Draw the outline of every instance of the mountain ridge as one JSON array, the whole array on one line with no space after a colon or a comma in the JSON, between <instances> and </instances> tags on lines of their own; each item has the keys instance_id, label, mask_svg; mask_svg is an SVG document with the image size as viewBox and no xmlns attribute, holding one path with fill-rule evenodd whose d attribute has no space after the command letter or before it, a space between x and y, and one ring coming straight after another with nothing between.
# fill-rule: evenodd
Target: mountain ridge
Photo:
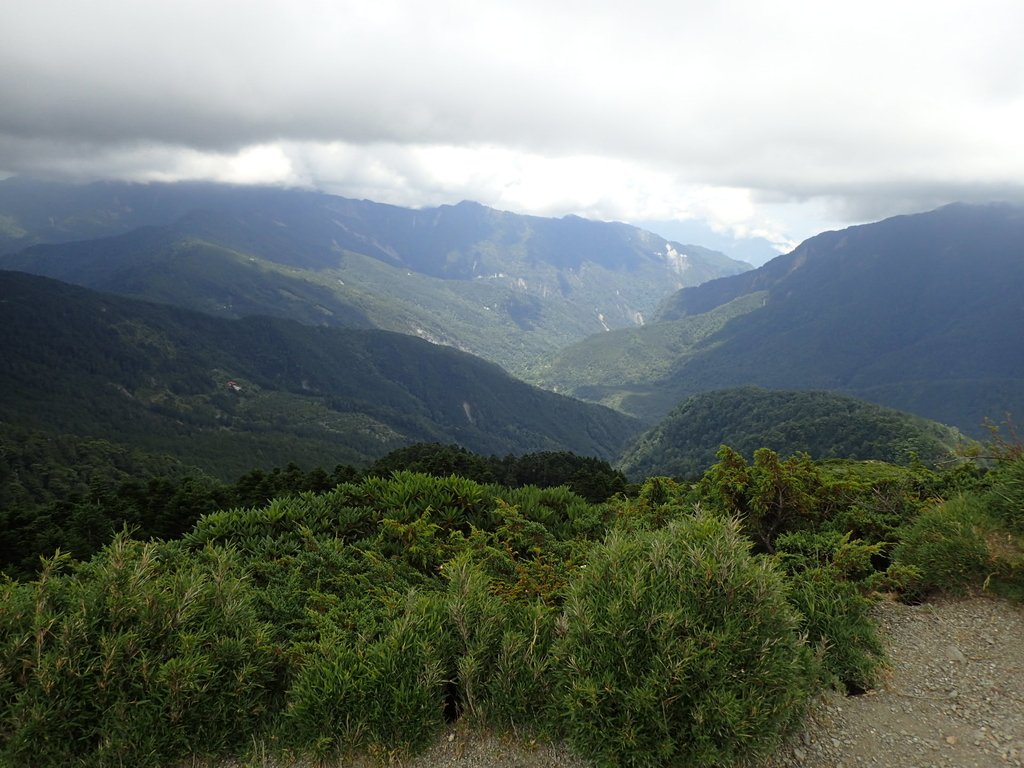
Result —
<instances>
[{"instance_id":1,"label":"mountain ridge","mask_svg":"<svg viewBox=\"0 0 1024 768\"><path fill-rule=\"evenodd\" d=\"M519 372L533 361L591 333L642 324L671 290L750 267L711 250L674 243L625 223L592 221L573 216L553 219L507 213L472 202L415 210L299 190L201 185L102 185L73 189L42 187L24 199L13 193L24 185L0 181L0 212L8 233L19 228L23 235L0 244L0 267L31 272L137 298L153 299L232 317L252 313L251 304L263 304L262 314L276 314L315 324L373 326L419 336L468 351ZM195 264L175 259L174 254L196 244L233 253L235 257L212 256L220 271L193 279ZM32 239L64 240L15 249L14 239L28 245ZM290 298L294 295L323 309L313 313ZM246 295L239 286L251 286L256 295ZM91 239L73 240L75 233L87 233ZM47 210L48 193L56 199Z\"/></svg>"},{"instance_id":2,"label":"mountain ridge","mask_svg":"<svg viewBox=\"0 0 1024 768\"><path fill-rule=\"evenodd\" d=\"M387 331L304 326L293 321L262 317L225 320L173 307L120 298L18 272L0 272L0 319L8 330L0 344L6 365L0 375L0 420L17 427L128 442L137 448L181 458L204 459L203 469L228 477L258 466L282 465L290 461L325 464L364 463L400 446L416 442L455 442L484 455L557 450L610 459L641 426L629 417L532 387L509 376L497 366L447 347Z\"/></svg>"},{"instance_id":3,"label":"mountain ridge","mask_svg":"<svg viewBox=\"0 0 1024 768\"><path fill-rule=\"evenodd\" d=\"M655 379L640 375L624 389L595 370L587 389L572 385L567 373L549 369L546 381L566 392L610 404L617 397L623 410L653 421L665 415L673 404L701 391L751 384L774 389L829 389L870 400L956 426L973 435L981 435L983 419L1002 420L1007 412L1024 412L1024 349L1019 342L1019 329L1024 327L1024 308L1017 286L1024 285L1024 264L1019 245L1024 239L1024 209L1010 205L969 206L957 203L928 213L898 217L816 236L757 270L684 289L665 301L654 322L632 334L655 348L651 355L668 355L667 371ZM764 296L711 335L700 339L679 354L655 339L670 323L693 323L745 297ZM579 358L603 340L590 339L562 353ZM618 352L604 350L606 357L628 354L623 346Z\"/></svg>"}]
</instances>

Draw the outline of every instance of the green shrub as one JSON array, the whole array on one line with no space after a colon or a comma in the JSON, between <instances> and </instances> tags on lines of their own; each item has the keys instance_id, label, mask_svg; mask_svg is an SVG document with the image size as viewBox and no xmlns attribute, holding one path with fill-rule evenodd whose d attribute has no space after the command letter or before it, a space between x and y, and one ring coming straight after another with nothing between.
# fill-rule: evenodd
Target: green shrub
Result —
<instances>
[{"instance_id":1,"label":"green shrub","mask_svg":"<svg viewBox=\"0 0 1024 768\"><path fill-rule=\"evenodd\" d=\"M864 582L876 572L871 559L883 549L881 544L869 544L853 538L851 534L830 530L817 531L800 531L780 536L777 541L776 556L787 572L792 574L814 569L825 568L833 572L837 579L854 582Z\"/></svg>"},{"instance_id":2,"label":"green shrub","mask_svg":"<svg viewBox=\"0 0 1024 768\"><path fill-rule=\"evenodd\" d=\"M498 727L516 730L524 726L540 731L549 729L552 710L552 648L556 615L555 610L539 601L509 605L509 616L501 634L491 676L487 688L486 712L488 722Z\"/></svg>"},{"instance_id":3,"label":"green shrub","mask_svg":"<svg viewBox=\"0 0 1024 768\"><path fill-rule=\"evenodd\" d=\"M1024 457L1019 456L1003 463L991 473L991 487L984 499L987 508L1011 530L1024 535Z\"/></svg>"},{"instance_id":4,"label":"green shrub","mask_svg":"<svg viewBox=\"0 0 1024 768\"><path fill-rule=\"evenodd\" d=\"M990 487L980 500L985 510L993 519L984 534L989 554L990 573L986 585L999 595L1024 603L1024 458L1017 443L1007 448L1007 455L996 470L990 473Z\"/></svg>"},{"instance_id":5,"label":"green shrub","mask_svg":"<svg viewBox=\"0 0 1024 768\"><path fill-rule=\"evenodd\" d=\"M884 657L884 651L874 623L869 616L870 601L863 594L874 575L871 559L882 547L877 544L870 545L833 531L816 533L802 531L778 537L776 558L789 575L790 601L802 616L801 629L807 634L809 642L816 647L822 661L823 683L852 690L865 690L873 684Z\"/></svg>"},{"instance_id":6,"label":"green shrub","mask_svg":"<svg viewBox=\"0 0 1024 768\"><path fill-rule=\"evenodd\" d=\"M55 575L56 560L34 583L3 585L4 620L0 628L0 654L4 692L0 722L0 762L10 765L160 765L194 755L223 755L242 746L263 724L274 700L280 671L267 626L256 619L252 590L230 550L207 548L189 558L180 546L136 542L122 534L72 576Z\"/></svg>"},{"instance_id":7,"label":"green shrub","mask_svg":"<svg viewBox=\"0 0 1024 768\"><path fill-rule=\"evenodd\" d=\"M466 554L445 565L443 573L449 584L444 598L447 626L451 647L451 662L458 713L471 720L501 727L542 727L549 708L550 696L550 649L553 636L554 610L539 600L504 600L493 592L494 585L481 568Z\"/></svg>"},{"instance_id":8,"label":"green shrub","mask_svg":"<svg viewBox=\"0 0 1024 768\"><path fill-rule=\"evenodd\" d=\"M870 601L862 595L857 585L838 577L833 569L823 567L804 570L791 576L789 580L791 588L790 601L802 616L801 628L807 635L809 642L817 648L822 661L823 682L828 685L845 688L849 691L866 690L875 682L878 672L884 661L884 650L875 625L869 615Z\"/></svg>"},{"instance_id":9,"label":"green shrub","mask_svg":"<svg viewBox=\"0 0 1024 768\"><path fill-rule=\"evenodd\" d=\"M827 461L820 466L831 495L828 515L822 527L842 533L849 533L854 540L859 539L869 544L884 543L888 545L896 541L900 529L912 522L926 507L934 503L940 482L948 473L936 473L915 463L908 468L874 461L843 461Z\"/></svg>"},{"instance_id":10,"label":"green shrub","mask_svg":"<svg viewBox=\"0 0 1024 768\"><path fill-rule=\"evenodd\" d=\"M448 588L444 595L447 628L451 636L450 662L457 699L456 704L459 713L472 719L486 719L488 712L487 692L505 621L505 605L501 599L490 592L490 580L467 553L452 562L445 564L443 575L448 581Z\"/></svg>"},{"instance_id":11,"label":"green shrub","mask_svg":"<svg viewBox=\"0 0 1024 768\"><path fill-rule=\"evenodd\" d=\"M444 591L409 594L392 619L384 622L376 636L361 636L338 624L332 631L332 617L322 621L320 641L302 647L299 668L289 692L281 742L321 758L364 752L414 751L428 743L438 732L447 717L463 717L475 723L502 727L539 726L548 710L550 650L554 610L539 602L506 601L492 592L492 581L466 552L444 566L441 573L448 583Z\"/></svg>"},{"instance_id":12,"label":"green shrub","mask_svg":"<svg viewBox=\"0 0 1024 768\"><path fill-rule=\"evenodd\" d=\"M776 538L784 533L815 526L821 522L829 498L822 474L806 454L798 454L783 460L772 450L765 448L756 450L752 464L748 465L742 456L724 444L717 453L719 461L709 469L695 486L697 498L723 514L740 519L745 530L761 551L774 552Z\"/></svg>"},{"instance_id":13,"label":"green shrub","mask_svg":"<svg viewBox=\"0 0 1024 768\"><path fill-rule=\"evenodd\" d=\"M900 566L910 566L918 569L921 578L913 585L914 591L904 595L908 599L919 599L930 593L941 592L952 594L962 594L972 589L980 589L990 573L989 550L984 536L993 526L991 519L986 516L978 498L973 496L960 496L926 510L903 533L893 553L893 561Z\"/></svg>"},{"instance_id":14,"label":"green shrub","mask_svg":"<svg viewBox=\"0 0 1024 768\"><path fill-rule=\"evenodd\" d=\"M422 747L438 734L444 723L445 673L441 607L436 596L411 593L383 632L378 637L354 639L346 633L335 637L326 632L318 643L306 649L289 692L281 736L282 742L321 758L375 750L411 750Z\"/></svg>"},{"instance_id":15,"label":"green shrub","mask_svg":"<svg viewBox=\"0 0 1024 768\"><path fill-rule=\"evenodd\" d=\"M628 534L618 531L596 548L569 587L555 649L558 689L555 701L567 736L579 752L603 765L658 766L667 765L724 766L772 752L786 728L793 723L817 676L813 655L799 633L800 616L788 605L783 578L767 559L753 557L737 523L701 513L671 522L661 530Z\"/></svg>"},{"instance_id":16,"label":"green shrub","mask_svg":"<svg viewBox=\"0 0 1024 768\"><path fill-rule=\"evenodd\" d=\"M903 563L894 562L889 564L885 571L878 572L869 579L869 586L874 592L890 593L911 601L923 593L922 586L923 574L919 567Z\"/></svg>"},{"instance_id":17,"label":"green shrub","mask_svg":"<svg viewBox=\"0 0 1024 768\"><path fill-rule=\"evenodd\" d=\"M829 529L850 534L854 538L873 543L891 543L898 537L900 529L915 519L924 505L921 501L892 484L884 483L862 490L855 495L851 492L846 502L838 507L826 525Z\"/></svg>"}]
</instances>

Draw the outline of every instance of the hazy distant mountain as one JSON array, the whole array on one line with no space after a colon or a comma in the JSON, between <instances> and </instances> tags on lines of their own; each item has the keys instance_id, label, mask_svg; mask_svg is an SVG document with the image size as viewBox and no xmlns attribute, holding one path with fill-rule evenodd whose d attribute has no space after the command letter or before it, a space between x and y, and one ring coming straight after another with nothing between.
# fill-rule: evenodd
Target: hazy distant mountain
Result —
<instances>
[{"instance_id":1,"label":"hazy distant mountain","mask_svg":"<svg viewBox=\"0 0 1024 768\"><path fill-rule=\"evenodd\" d=\"M291 321L262 318L224 320L193 312L111 296L22 273L0 271L0 359L0 422L22 429L100 438L141 450L170 455L228 479L255 466L278 466L290 461L332 467L337 463L358 463L413 442L457 443L485 455L560 450L612 459L640 425L622 414L543 391L511 378L497 366L461 352L390 332L303 326Z\"/></svg>"},{"instance_id":2,"label":"hazy distant mountain","mask_svg":"<svg viewBox=\"0 0 1024 768\"><path fill-rule=\"evenodd\" d=\"M733 258L755 266L760 266L780 255L780 249L770 241L762 237L741 238L715 231L706 221L695 220L645 221L637 221L631 222L641 228L655 233L671 241L700 243L704 246L724 253Z\"/></svg>"},{"instance_id":3,"label":"hazy distant mountain","mask_svg":"<svg viewBox=\"0 0 1024 768\"><path fill-rule=\"evenodd\" d=\"M958 431L935 422L835 393L819 391L777 391L743 387L702 393L682 402L656 427L644 435L625 454L620 466L628 475L639 478L657 475L696 477L715 462L717 449L724 443L750 458L758 448L768 447L785 456L804 451L816 459L843 458L904 463L913 455L930 464L947 458L962 440Z\"/></svg>"},{"instance_id":4,"label":"hazy distant mountain","mask_svg":"<svg viewBox=\"0 0 1024 768\"><path fill-rule=\"evenodd\" d=\"M37 273L90 287L236 318L255 313L288 317L309 323L389 329L448 344L520 371L529 362L595 332L642 324L670 292L749 267L709 249L675 243L627 224L596 222L574 217L551 219L500 212L474 203L413 210L306 191L202 184L144 185L106 183L77 187L11 180L0 182L1 267Z\"/></svg>"},{"instance_id":5,"label":"hazy distant mountain","mask_svg":"<svg viewBox=\"0 0 1024 768\"><path fill-rule=\"evenodd\" d=\"M985 417L1000 421L1007 411L1024 414L1024 291L1024 209L1006 205L951 205L929 213L900 217L817 236L759 269L680 291L664 303L656 322L643 328L589 340L567 350L542 373L546 383L565 392L611 404L653 421L686 397L705 390L751 384L774 388L806 388L836 390L911 412L978 434ZM596 349L604 363L590 371L585 384L565 360L578 360ZM624 376L629 359L642 355L653 362Z\"/></svg>"}]
</instances>

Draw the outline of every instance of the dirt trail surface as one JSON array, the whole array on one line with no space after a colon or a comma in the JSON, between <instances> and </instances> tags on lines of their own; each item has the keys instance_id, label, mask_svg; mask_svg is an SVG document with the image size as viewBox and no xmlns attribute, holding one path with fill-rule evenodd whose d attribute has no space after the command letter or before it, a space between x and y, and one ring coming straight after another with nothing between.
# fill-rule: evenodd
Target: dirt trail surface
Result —
<instances>
[{"instance_id":1,"label":"dirt trail surface","mask_svg":"<svg viewBox=\"0 0 1024 768\"><path fill-rule=\"evenodd\" d=\"M1024 766L1024 606L981 597L962 600L946 600L913 607L885 601L874 608L888 651L890 665L875 689L854 698L829 693L814 704L804 726L764 768L996 768ZM411 768L581 768L587 764L555 747L526 745L493 737L452 732L430 751L405 764Z\"/></svg>"},{"instance_id":2,"label":"dirt trail surface","mask_svg":"<svg viewBox=\"0 0 1024 768\"><path fill-rule=\"evenodd\" d=\"M994 768L1002 766L1024 766L1024 607L983 597L913 606L882 602L875 610L887 645L890 667L875 689L857 697L826 696L815 705L804 727L769 765L773 768L856 768L863 765L890 768Z\"/></svg>"}]
</instances>

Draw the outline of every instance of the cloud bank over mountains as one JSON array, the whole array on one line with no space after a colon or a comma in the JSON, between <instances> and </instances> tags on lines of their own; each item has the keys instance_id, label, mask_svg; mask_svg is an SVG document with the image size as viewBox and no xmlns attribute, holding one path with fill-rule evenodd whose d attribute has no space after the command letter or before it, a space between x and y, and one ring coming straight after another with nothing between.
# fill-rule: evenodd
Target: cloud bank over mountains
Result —
<instances>
[{"instance_id":1,"label":"cloud bank over mountains","mask_svg":"<svg viewBox=\"0 0 1024 768\"><path fill-rule=\"evenodd\" d=\"M0 16L0 172L75 179L122 178L145 180L191 178L314 186L334 193L416 206L468 199L523 212L634 220L704 218L733 234L765 236L784 244L822 227L926 208L953 200L1024 199L1024 70L1019 65L1019 30L1024 28L1024 6L1015 0L867 2L843 6L799 0L706 3L649 1L629 7L608 0L509 3L444 0L429 4L397 0L245 3L234 0L159 2L41 0L7 4Z\"/></svg>"}]
</instances>

